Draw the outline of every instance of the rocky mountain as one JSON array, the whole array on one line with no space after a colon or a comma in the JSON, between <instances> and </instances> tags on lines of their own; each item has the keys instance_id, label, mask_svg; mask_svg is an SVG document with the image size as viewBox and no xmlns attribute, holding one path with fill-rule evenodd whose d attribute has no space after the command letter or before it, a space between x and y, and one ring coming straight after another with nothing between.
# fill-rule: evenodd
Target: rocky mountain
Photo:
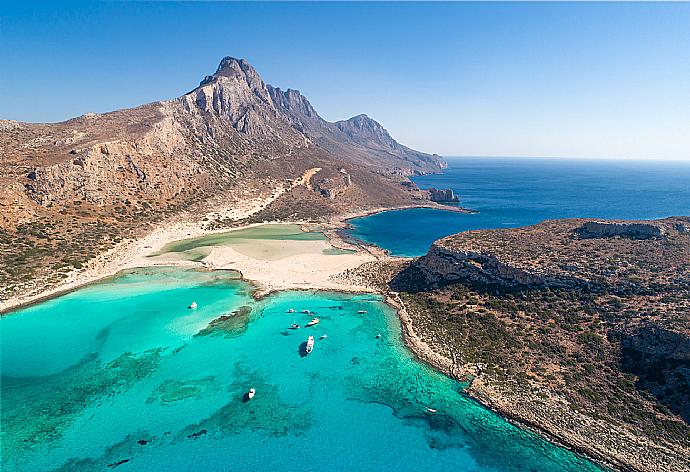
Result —
<instances>
[{"instance_id":1,"label":"rocky mountain","mask_svg":"<svg viewBox=\"0 0 690 472\"><path fill-rule=\"evenodd\" d=\"M269 91L278 109L282 111L291 123L321 147L338 156L345 156L361 164L382 167L389 171L403 175L413 175L439 171L445 168L445 163L436 155L431 155L410 149L398 143L389 134L378 122L363 114L345 120L332 123L321 118L309 102L299 91L290 89L286 91L269 86Z\"/></svg>"},{"instance_id":2,"label":"rocky mountain","mask_svg":"<svg viewBox=\"0 0 690 472\"><path fill-rule=\"evenodd\" d=\"M523 228L463 232L435 242L426 255L413 261L393 276L389 286L402 298L418 335L429 343L435 353L447 358L450 374L475 376L469 393L506 415L554 436L571 446L614 464L618 469L642 471L684 471L690 469L690 217L678 217L651 221L612 221L554 220Z\"/></svg>"},{"instance_id":3,"label":"rocky mountain","mask_svg":"<svg viewBox=\"0 0 690 472\"><path fill-rule=\"evenodd\" d=\"M276 197L262 215L267 218L322 218L344 211L412 203L429 196L405 185L404 175L438 171L443 165L441 159L400 146L373 119L341 128L321 120L306 99L296 92L282 92L266 84L246 60L225 57L213 74L204 78L198 87L178 98L102 114L88 114L61 123L37 124L0 120L0 267L0 286L8 292L20 289L23 283L48 272L54 275L76 267L125 238L133 238L156 223L187 210L199 215L201 207L221 203L226 207L241 205L244 200L263 195ZM238 224L227 218L208 225ZM307 172L310 181L296 185Z\"/></svg>"}]
</instances>

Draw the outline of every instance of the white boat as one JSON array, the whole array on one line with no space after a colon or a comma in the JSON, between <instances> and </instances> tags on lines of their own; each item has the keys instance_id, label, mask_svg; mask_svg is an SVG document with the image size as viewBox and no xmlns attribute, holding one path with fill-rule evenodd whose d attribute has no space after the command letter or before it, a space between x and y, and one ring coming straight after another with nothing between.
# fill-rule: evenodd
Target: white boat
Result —
<instances>
[{"instance_id":1,"label":"white boat","mask_svg":"<svg viewBox=\"0 0 690 472\"><path fill-rule=\"evenodd\" d=\"M194 300L188 307L188 309L196 309L198 305L197 304Z\"/></svg>"},{"instance_id":2,"label":"white boat","mask_svg":"<svg viewBox=\"0 0 690 472\"><path fill-rule=\"evenodd\" d=\"M381 338L381 334L377 334L376 336L376 340L377 339Z\"/></svg>"},{"instance_id":3,"label":"white boat","mask_svg":"<svg viewBox=\"0 0 690 472\"><path fill-rule=\"evenodd\" d=\"M314 317L310 322L305 325L305 327L309 327L318 324L320 322L319 318Z\"/></svg>"},{"instance_id":4,"label":"white boat","mask_svg":"<svg viewBox=\"0 0 690 472\"><path fill-rule=\"evenodd\" d=\"M426 409L429 413L433 414L437 413L437 410L432 408L427 407Z\"/></svg>"},{"instance_id":5,"label":"white boat","mask_svg":"<svg viewBox=\"0 0 690 472\"><path fill-rule=\"evenodd\" d=\"M328 337L326 336L328 335L324 334L320 337L320 339L324 339Z\"/></svg>"},{"instance_id":6,"label":"white boat","mask_svg":"<svg viewBox=\"0 0 690 472\"><path fill-rule=\"evenodd\" d=\"M252 399L255 395L256 392L254 388L250 388L247 394L248 399Z\"/></svg>"},{"instance_id":7,"label":"white boat","mask_svg":"<svg viewBox=\"0 0 690 472\"><path fill-rule=\"evenodd\" d=\"M291 323L290 329L299 329L301 325L294 323L292 325Z\"/></svg>"},{"instance_id":8,"label":"white boat","mask_svg":"<svg viewBox=\"0 0 690 472\"><path fill-rule=\"evenodd\" d=\"M291 308L287 310L287 313L293 313L296 311L292 308Z\"/></svg>"},{"instance_id":9,"label":"white boat","mask_svg":"<svg viewBox=\"0 0 690 472\"><path fill-rule=\"evenodd\" d=\"M308 354L312 352L314 345L314 338L313 336L309 336L307 341L306 348L306 353Z\"/></svg>"},{"instance_id":10,"label":"white boat","mask_svg":"<svg viewBox=\"0 0 690 472\"><path fill-rule=\"evenodd\" d=\"M365 314L368 312L365 310L360 310L356 313L361 314Z\"/></svg>"},{"instance_id":11,"label":"white boat","mask_svg":"<svg viewBox=\"0 0 690 472\"><path fill-rule=\"evenodd\" d=\"M307 309L305 309L301 311L301 313L306 314L311 314L311 311Z\"/></svg>"}]
</instances>

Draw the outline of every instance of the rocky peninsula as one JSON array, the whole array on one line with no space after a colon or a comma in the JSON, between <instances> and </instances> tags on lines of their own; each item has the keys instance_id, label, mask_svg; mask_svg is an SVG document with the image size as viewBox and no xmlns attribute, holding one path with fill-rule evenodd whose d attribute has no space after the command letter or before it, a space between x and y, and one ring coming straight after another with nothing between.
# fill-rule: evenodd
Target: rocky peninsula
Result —
<instances>
[{"instance_id":1,"label":"rocky peninsula","mask_svg":"<svg viewBox=\"0 0 690 472\"><path fill-rule=\"evenodd\" d=\"M392 300L402 307L409 345L423 359L456 378L473 379L468 393L501 414L620 470L653 471L684 471L690 467L690 319L687 314L690 304L690 218L680 217L654 221L608 222L581 220L556 220L525 228L465 232L437 241L426 255L410 262L397 261L367 272L372 277L379 277Z\"/></svg>"}]
</instances>

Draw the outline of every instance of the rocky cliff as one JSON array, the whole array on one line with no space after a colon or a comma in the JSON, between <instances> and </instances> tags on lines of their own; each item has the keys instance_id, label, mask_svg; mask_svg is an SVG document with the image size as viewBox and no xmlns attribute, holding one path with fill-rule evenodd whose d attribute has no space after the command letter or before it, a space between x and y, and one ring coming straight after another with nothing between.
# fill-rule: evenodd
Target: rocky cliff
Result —
<instances>
[{"instance_id":1,"label":"rocky cliff","mask_svg":"<svg viewBox=\"0 0 690 472\"><path fill-rule=\"evenodd\" d=\"M621 237L636 239L642 239L657 238L663 236L664 232L663 228L659 225L634 222L627 223L622 222L588 221L575 230L582 238L598 238Z\"/></svg>"},{"instance_id":2,"label":"rocky cliff","mask_svg":"<svg viewBox=\"0 0 690 472\"><path fill-rule=\"evenodd\" d=\"M665 264L657 257L690 258L690 248L685 244L688 234L683 229L689 220L685 216L650 222L608 222L577 220L562 220L548 221L532 227L489 231L468 231L436 241L426 255L414 261L409 268L410 275L402 274L398 283L408 279L421 290L438 287L460 281L482 285L510 288L532 288L610 290L623 294L650 292L661 280L636 277L640 266L651 272L663 273L670 279L674 273L661 271ZM605 254L610 256L605 265L592 264L592 256Z\"/></svg>"},{"instance_id":3,"label":"rocky cliff","mask_svg":"<svg viewBox=\"0 0 690 472\"><path fill-rule=\"evenodd\" d=\"M430 193L430 199L435 202L444 203L459 203L460 199L458 195L456 195L452 189L440 189L430 188L426 190Z\"/></svg>"}]
</instances>

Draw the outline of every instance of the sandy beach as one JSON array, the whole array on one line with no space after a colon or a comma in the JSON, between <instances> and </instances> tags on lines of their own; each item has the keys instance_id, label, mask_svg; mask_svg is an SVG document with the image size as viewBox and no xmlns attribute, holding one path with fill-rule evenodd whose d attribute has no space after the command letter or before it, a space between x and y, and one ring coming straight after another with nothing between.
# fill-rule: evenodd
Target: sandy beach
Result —
<instances>
[{"instance_id":1,"label":"sandy beach","mask_svg":"<svg viewBox=\"0 0 690 472\"><path fill-rule=\"evenodd\" d=\"M189 216L189 221L184 221L184 216L160 226L140 239L123 241L115 247L91 260L81 270L74 270L61 282L53 286L48 286L37 280L32 288L19 295L0 302L0 313L6 313L13 309L59 295L116 274L121 271L140 267L180 265L212 269L233 269L242 273L243 278L255 284L261 293L276 290L313 288L346 291L372 291L370 287L333 280L332 276L384 255L382 251L369 250L342 241L334 231L345 226L344 219L337 219L323 226L324 233L327 237L320 241L257 241L266 251L269 246L279 244L281 252L287 255L274 260L255 256L263 250L260 246L250 251L255 257L243 253L230 247L213 248L208 258L197 262L172 258L148 257L157 253L171 242L231 231L239 231L263 225L258 223L227 229L208 230L203 227L204 216L218 214L238 220L249 217L275 200L282 192L278 191L269 196L253 198L231 208L215 208L206 215ZM302 221L270 223L279 225L296 224L309 228L315 225ZM348 249L353 252L342 254L328 254L323 251L336 248ZM355 217L355 213L346 217Z\"/></svg>"}]
</instances>

